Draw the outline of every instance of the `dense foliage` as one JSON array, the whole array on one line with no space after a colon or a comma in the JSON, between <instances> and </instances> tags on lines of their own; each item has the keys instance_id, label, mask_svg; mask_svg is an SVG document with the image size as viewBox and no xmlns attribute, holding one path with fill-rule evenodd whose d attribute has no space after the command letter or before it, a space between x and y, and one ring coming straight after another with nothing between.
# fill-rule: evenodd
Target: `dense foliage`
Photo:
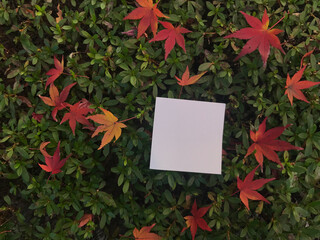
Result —
<instances>
[{"instance_id":1,"label":"dense foliage","mask_svg":"<svg viewBox=\"0 0 320 240\"><path fill-rule=\"evenodd\" d=\"M287 76L293 77L299 70L302 56L314 49L313 53L303 60L304 70L301 80L320 81L319 20L320 5L318 1L298 0L279 0L175 1L161 0L156 6L167 18L158 16L160 21L170 22L176 29L184 28L192 32L175 33L185 38L185 51L179 39L171 50L165 47L164 35L157 36L150 27L137 39L139 20L123 19L138 6L135 1L97 0L19 0L15 1L1 0L0 5L0 115L1 119L0 140L0 239L99 239L103 236L109 239L133 239L147 229L150 237L158 235L166 239L192 239L190 231L180 232L187 226L184 217L189 216L195 199L199 209L209 207L207 213L201 216L212 231L197 230L195 239L315 239L320 237L320 120L319 85L301 91L310 103L294 98L292 104L285 93ZM179 98L226 103L223 145L224 151L222 175L213 175L149 170L149 164L155 97ZM255 179L274 179L258 191L268 201L249 201L250 210L240 201L236 178L243 179L258 166L254 153L245 157L249 147L254 142L250 137L250 131L255 132L267 116L267 129L284 126L280 139L303 149L277 152L282 166L265 159L262 172L257 169ZM249 26L241 11L262 20L265 8L272 26L284 16L277 28L285 32L277 34L285 54L272 46L265 67L258 50L243 56L237 61L233 61L248 40L224 37ZM102 108L110 111L118 121L129 119L122 128L121 136L107 144L103 140L104 132L91 137L98 124L83 116L102 113ZM60 94L67 86L69 94L65 100L70 105L63 105L53 118L52 111L56 105L47 105L43 99L50 97L49 77ZM192 76L208 71L193 85L180 86L177 82L188 67ZM59 165L49 169L44 165L45 157ZM167 24L158 24L157 34L172 27ZM79 112L78 121L73 123L71 111ZM63 68L55 66L54 57L63 63ZM61 158L55 160L55 150L60 148ZM51 176L45 169L52 170Z\"/></svg>"}]
</instances>

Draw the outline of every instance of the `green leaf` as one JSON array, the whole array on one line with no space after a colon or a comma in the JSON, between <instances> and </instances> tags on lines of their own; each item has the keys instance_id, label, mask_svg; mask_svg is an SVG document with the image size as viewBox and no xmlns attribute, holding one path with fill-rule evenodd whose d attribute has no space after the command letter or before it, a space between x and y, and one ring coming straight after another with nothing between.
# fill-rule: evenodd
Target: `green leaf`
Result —
<instances>
[{"instance_id":1,"label":"green leaf","mask_svg":"<svg viewBox=\"0 0 320 240\"><path fill-rule=\"evenodd\" d=\"M155 75L157 74L153 71L149 69L145 69L141 71L141 75L143 76L150 77Z\"/></svg>"},{"instance_id":2,"label":"green leaf","mask_svg":"<svg viewBox=\"0 0 320 240\"><path fill-rule=\"evenodd\" d=\"M4 201L9 205L11 205L11 198L7 195L3 197Z\"/></svg>"},{"instance_id":3,"label":"green leaf","mask_svg":"<svg viewBox=\"0 0 320 240\"><path fill-rule=\"evenodd\" d=\"M107 217L106 219L106 214L104 213L102 213L99 225L100 229L103 229L105 227L106 221Z\"/></svg>"},{"instance_id":4,"label":"green leaf","mask_svg":"<svg viewBox=\"0 0 320 240\"><path fill-rule=\"evenodd\" d=\"M13 78L19 74L20 73L20 69L16 69L12 70L8 73L7 78Z\"/></svg>"},{"instance_id":5,"label":"green leaf","mask_svg":"<svg viewBox=\"0 0 320 240\"><path fill-rule=\"evenodd\" d=\"M130 185L129 180L126 180L123 186L123 190L122 188L123 192L123 193L127 193L127 192L129 188L129 183Z\"/></svg>"}]
</instances>

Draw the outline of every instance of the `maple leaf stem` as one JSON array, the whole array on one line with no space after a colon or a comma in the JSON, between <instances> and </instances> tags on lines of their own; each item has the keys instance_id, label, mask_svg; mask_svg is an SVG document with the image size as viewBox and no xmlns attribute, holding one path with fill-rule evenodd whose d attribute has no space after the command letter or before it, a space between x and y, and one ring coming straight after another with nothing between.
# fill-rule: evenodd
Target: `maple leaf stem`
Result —
<instances>
[{"instance_id":1,"label":"maple leaf stem","mask_svg":"<svg viewBox=\"0 0 320 240\"><path fill-rule=\"evenodd\" d=\"M181 87L178 98L180 99L183 87L182 85Z\"/></svg>"},{"instance_id":2,"label":"maple leaf stem","mask_svg":"<svg viewBox=\"0 0 320 240\"><path fill-rule=\"evenodd\" d=\"M138 117L135 117L137 116L133 117L120 121L117 122L121 123L134 119Z\"/></svg>"},{"instance_id":3,"label":"maple leaf stem","mask_svg":"<svg viewBox=\"0 0 320 240\"><path fill-rule=\"evenodd\" d=\"M48 183L48 182L52 174L50 174L46 182L47 185Z\"/></svg>"},{"instance_id":4,"label":"maple leaf stem","mask_svg":"<svg viewBox=\"0 0 320 240\"><path fill-rule=\"evenodd\" d=\"M83 75L79 75L75 74L75 77L82 77L90 79L88 78L90 77ZM72 76L74 75L67 73L63 72L62 74Z\"/></svg>"},{"instance_id":5,"label":"maple leaf stem","mask_svg":"<svg viewBox=\"0 0 320 240\"><path fill-rule=\"evenodd\" d=\"M289 13L289 11L287 12L285 12L283 17L279 20L271 27L267 30L271 30L273 28L280 22L285 18L285 13Z\"/></svg>"},{"instance_id":6,"label":"maple leaf stem","mask_svg":"<svg viewBox=\"0 0 320 240\"><path fill-rule=\"evenodd\" d=\"M234 192L231 196L232 196L240 191L239 189L238 191Z\"/></svg>"}]
</instances>

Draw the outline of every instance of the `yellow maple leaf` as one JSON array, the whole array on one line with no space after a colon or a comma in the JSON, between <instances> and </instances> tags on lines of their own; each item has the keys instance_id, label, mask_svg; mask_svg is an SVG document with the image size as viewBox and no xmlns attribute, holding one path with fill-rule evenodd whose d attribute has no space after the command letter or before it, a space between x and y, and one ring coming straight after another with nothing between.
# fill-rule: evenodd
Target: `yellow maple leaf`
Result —
<instances>
[{"instance_id":1,"label":"yellow maple leaf","mask_svg":"<svg viewBox=\"0 0 320 240\"><path fill-rule=\"evenodd\" d=\"M94 132L91 137L93 137L97 135L97 134L101 132L105 132L104 136L102 139L100 147L97 149L99 150L106 145L111 142L112 139L115 138L115 141L120 137L121 133L121 128L125 128L127 126L126 125L120 122L118 122L118 118L115 117L111 112L106 110L102 108L100 108L103 112L105 114L98 114L87 117L87 119L90 119L102 125L98 126Z\"/></svg>"}]
</instances>

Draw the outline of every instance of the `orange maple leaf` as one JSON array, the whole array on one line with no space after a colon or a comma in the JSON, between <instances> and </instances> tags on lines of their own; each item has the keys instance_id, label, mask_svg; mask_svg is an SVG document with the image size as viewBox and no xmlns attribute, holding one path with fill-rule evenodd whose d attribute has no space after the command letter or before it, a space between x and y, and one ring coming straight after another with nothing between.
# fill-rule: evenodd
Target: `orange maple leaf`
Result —
<instances>
[{"instance_id":1,"label":"orange maple leaf","mask_svg":"<svg viewBox=\"0 0 320 240\"><path fill-rule=\"evenodd\" d=\"M47 81L46 84L45 88L52 83L63 73L64 67L64 58L62 55L62 59L60 63L57 58L54 55L54 62L55 68L50 69L46 74L46 75L50 76Z\"/></svg>"},{"instance_id":2,"label":"orange maple leaf","mask_svg":"<svg viewBox=\"0 0 320 240\"><path fill-rule=\"evenodd\" d=\"M212 231L212 230L207 224L203 218L202 218L210 208L212 206L205 207L198 209L197 208L196 200L195 200L191 210L192 216L188 216L184 217L186 220L187 227L184 227L181 232L182 233L183 232L190 227L191 234L192 236L192 240L194 240L197 230L198 226L202 229L206 231Z\"/></svg>"},{"instance_id":3,"label":"orange maple leaf","mask_svg":"<svg viewBox=\"0 0 320 240\"><path fill-rule=\"evenodd\" d=\"M249 39L249 41L245 44L240 53L234 60L235 61L243 56L252 52L258 48L263 62L263 66L266 67L267 60L270 53L270 45L278 49L285 54L284 50L282 49L280 41L276 35L284 31L283 30L277 29L272 29L273 27L268 29L269 23L269 18L265 8L264 14L262 18L262 22L257 18L249 15L241 11L245 18L248 23L252 28L244 28L237 31L236 32L224 37L224 38L228 38ZM278 21L279 23L283 18Z\"/></svg>"},{"instance_id":4,"label":"orange maple leaf","mask_svg":"<svg viewBox=\"0 0 320 240\"><path fill-rule=\"evenodd\" d=\"M261 172L263 168L263 156L270 160L279 164L283 167L280 161L278 156L275 151L298 150L303 150L303 148L294 146L289 143L282 140L276 140L282 133L286 128L290 126L290 124L283 127L276 127L266 131L266 124L267 116L260 125L258 131L254 132L250 130L250 137L254 142L248 149L245 158L251 154L255 151L255 157L261 167Z\"/></svg>"},{"instance_id":5,"label":"orange maple leaf","mask_svg":"<svg viewBox=\"0 0 320 240\"><path fill-rule=\"evenodd\" d=\"M158 235L154 233L150 233L151 229L156 225L154 224L150 225L152 226L142 227L139 231L136 227L133 231L133 234L135 238L135 240L160 240L163 238Z\"/></svg>"},{"instance_id":6,"label":"orange maple leaf","mask_svg":"<svg viewBox=\"0 0 320 240\"><path fill-rule=\"evenodd\" d=\"M293 97L306 102L309 103L309 102L301 91L301 89L305 89L320 84L320 82L304 81L300 81L301 78L306 67L305 65L302 69L301 69L296 73L294 75L291 79L288 73L286 83L285 89L286 88L285 94L288 95L289 100L291 104L292 106L293 104Z\"/></svg>"},{"instance_id":7,"label":"orange maple leaf","mask_svg":"<svg viewBox=\"0 0 320 240\"><path fill-rule=\"evenodd\" d=\"M158 28L158 17L160 17L169 18L163 14L159 9L157 9L158 2L154 4L152 0L136 0L137 2L141 7L136 8L123 19L124 20L130 19L133 20L141 19L141 20L138 26L138 31L137 38L138 38L144 33L145 33L146 29L150 26L154 36L155 36Z\"/></svg>"},{"instance_id":8,"label":"orange maple leaf","mask_svg":"<svg viewBox=\"0 0 320 240\"><path fill-rule=\"evenodd\" d=\"M79 221L78 229L79 228L80 228L85 225L90 221L92 221L93 217L93 214L84 214Z\"/></svg>"},{"instance_id":9,"label":"orange maple leaf","mask_svg":"<svg viewBox=\"0 0 320 240\"><path fill-rule=\"evenodd\" d=\"M185 45L185 41L182 35L182 33L187 33L192 32L187 29L180 26L179 26L175 28L171 23L159 21L166 29L162 30L152 39L149 42L166 40L165 45L165 59L167 59L167 57L173 48L176 42L184 51L186 53Z\"/></svg>"},{"instance_id":10,"label":"orange maple leaf","mask_svg":"<svg viewBox=\"0 0 320 240\"><path fill-rule=\"evenodd\" d=\"M54 120L57 121L56 116L58 110L61 110L66 107L65 100L67 99L70 89L77 83L73 83L67 86L62 90L60 96L58 90L54 84L51 84L50 87L49 92L50 98L39 95L39 96L43 101L46 104L50 106L55 106L51 114Z\"/></svg>"},{"instance_id":11,"label":"orange maple leaf","mask_svg":"<svg viewBox=\"0 0 320 240\"><path fill-rule=\"evenodd\" d=\"M203 73L190 77L190 75L188 66L187 66L185 71L182 76L182 79L181 79L176 76L175 77L177 80L179 85L183 86L190 85L191 85L197 82L207 71L203 72Z\"/></svg>"},{"instance_id":12,"label":"orange maple leaf","mask_svg":"<svg viewBox=\"0 0 320 240\"><path fill-rule=\"evenodd\" d=\"M115 117L111 112L106 110L102 108L100 108L103 112L105 114L98 114L91 116L87 117L87 119L90 119L102 125L98 126L95 131L92 135L91 137L95 137L98 133L106 131L105 132L104 137L102 139L100 147L97 149L99 150L104 146L111 142L112 139L115 138L115 141L120 137L121 133L121 128L125 128L127 126L126 125L120 122L118 122L118 118Z\"/></svg>"},{"instance_id":13,"label":"orange maple leaf","mask_svg":"<svg viewBox=\"0 0 320 240\"><path fill-rule=\"evenodd\" d=\"M260 188L266 183L275 180L275 178L265 179L260 179L253 181L254 176L255 172L259 166L259 165L249 173L243 181L238 177L237 178L237 186L240 191L240 198L241 200L247 208L249 211L250 209L249 208L248 199L255 200L261 200L266 202L270 204L270 202L259 193L254 190L256 190Z\"/></svg>"}]
</instances>

